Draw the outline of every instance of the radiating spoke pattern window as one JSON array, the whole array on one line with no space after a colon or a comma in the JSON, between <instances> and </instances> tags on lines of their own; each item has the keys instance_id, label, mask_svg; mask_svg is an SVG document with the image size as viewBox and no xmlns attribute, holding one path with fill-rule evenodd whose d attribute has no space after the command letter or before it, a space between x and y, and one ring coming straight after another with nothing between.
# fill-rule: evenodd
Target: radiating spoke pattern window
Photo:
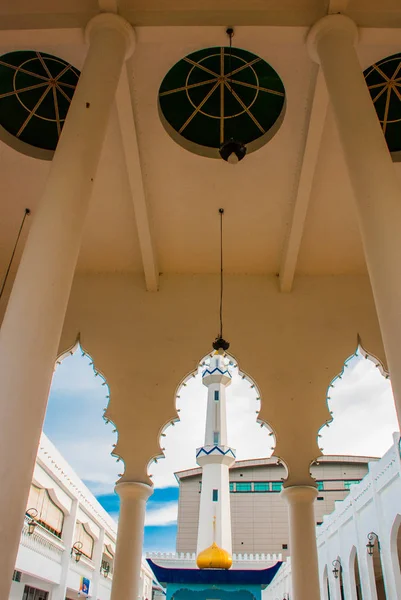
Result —
<instances>
[{"instance_id":1,"label":"radiating spoke pattern window","mask_svg":"<svg viewBox=\"0 0 401 600\"><path fill-rule=\"evenodd\" d=\"M46 489L31 485L27 508L27 510L34 508L38 513L37 519L39 524L58 537L61 538L62 531L63 527L64 515L63 511L54 503Z\"/></svg>"}]
</instances>

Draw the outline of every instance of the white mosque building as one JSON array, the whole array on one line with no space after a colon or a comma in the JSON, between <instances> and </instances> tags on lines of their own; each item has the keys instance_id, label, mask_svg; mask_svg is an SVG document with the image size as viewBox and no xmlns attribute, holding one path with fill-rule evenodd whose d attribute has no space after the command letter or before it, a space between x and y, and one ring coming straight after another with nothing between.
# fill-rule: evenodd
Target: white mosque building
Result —
<instances>
[{"instance_id":1,"label":"white mosque building","mask_svg":"<svg viewBox=\"0 0 401 600\"><path fill-rule=\"evenodd\" d=\"M86 598L97 600L109 600L112 586L117 529L117 525L79 478L48 438L42 433L35 466L13 577L9 600L76 600ZM140 575L138 600L152 600L152 574L147 565L143 562Z\"/></svg>"},{"instance_id":2,"label":"white mosque building","mask_svg":"<svg viewBox=\"0 0 401 600\"><path fill-rule=\"evenodd\" d=\"M219 208L224 208L224 329L240 368L251 373L262 398L259 418L275 429L277 454L287 467L282 493L288 505L294 600L321 600L314 505L319 492L309 466L321 456L316 434L331 417L326 402L328 385L360 342L371 357L376 357L391 378L397 417L401 424L401 0L240 0L195 2L191 0L16 0L0 2L0 415L0 482L6 493L0 494L0 600L9 595L55 361L80 340L110 384L110 400L105 415L119 432L115 453L126 467L115 487L121 499L111 600L137 600L146 503L153 490L147 465L161 453L160 432L177 417L174 401L180 380L195 369L217 331L221 280Z\"/></svg>"}]
</instances>

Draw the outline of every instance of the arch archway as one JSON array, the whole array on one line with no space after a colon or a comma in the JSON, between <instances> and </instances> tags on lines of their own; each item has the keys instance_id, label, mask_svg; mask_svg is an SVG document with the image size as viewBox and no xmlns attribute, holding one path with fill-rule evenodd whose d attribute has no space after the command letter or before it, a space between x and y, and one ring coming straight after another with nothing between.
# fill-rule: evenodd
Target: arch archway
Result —
<instances>
[{"instance_id":1,"label":"arch archway","mask_svg":"<svg viewBox=\"0 0 401 600\"><path fill-rule=\"evenodd\" d=\"M380 547L380 541L378 537L374 542L371 557L375 584L377 596L377 600L390 600L387 595L385 585L383 568L382 567Z\"/></svg>"},{"instance_id":2,"label":"arch archway","mask_svg":"<svg viewBox=\"0 0 401 600\"><path fill-rule=\"evenodd\" d=\"M118 437L117 431L107 413L110 396L110 390L105 377L96 364L94 359L83 346L78 338L73 346L61 353L56 361L43 430L63 456L71 465L95 496L100 497L107 495L114 497L114 485L120 474L124 472L124 466L115 462L120 460L116 448Z\"/></svg>"},{"instance_id":3,"label":"arch archway","mask_svg":"<svg viewBox=\"0 0 401 600\"><path fill-rule=\"evenodd\" d=\"M341 600L345 600L344 585L343 572L343 568L341 562L341 560L338 556L338 560L340 563L338 579L339 583L340 595Z\"/></svg>"},{"instance_id":4,"label":"arch archway","mask_svg":"<svg viewBox=\"0 0 401 600\"><path fill-rule=\"evenodd\" d=\"M176 542L177 552L194 552L197 544L198 534L198 516L201 509L202 473L197 463L196 449L212 443L205 441L205 426L207 421L208 391L203 382L203 374L210 368L209 363L216 358L212 352L201 359L196 370L185 377L177 388L175 398L177 417L169 421L162 429L160 441L161 453L149 463L149 474L156 488L147 508L147 529L145 535L145 546L153 551L152 527L158 517L159 508L156 503L163 487L166 507L170 512L166 528L173 537L177 512L180 516ZM243 503L247 502L267 516L271 502L279 502L279 492L286 474L285 466L277 464L277 459L271 457L274 446L274 434L265 422L259 419L261 400L257 384L250 376L241 371L233 357L226 354L224 358L232 377L225 396L227 420L227 445L234 450L236 461L255 459L257 471L261 473L258 481L251 480L249 468L244 465L244 474L234 467L231 472L229 497L232 514L232 541L234 554L251 553L282 552L282 545L288 548L289 542L287 537L276 539L273 548L267 546L264 540L271 539L274 526L268 518L263 518L262 523L249 528L245 535L238 523L237 513L243 511ZM187 494L191 494L191 515L185 510ZM262 461L270 460L269 467L262 465ZM219 445L219 433L213 443ZM277 477L267 477L274 470ZM264 528L264 536L260 535L260 527ZM218 391L215 399L220 404ZM180 523L185 523L184 529Z\"/></svg>"},{"instance_id":5,"label":"arch archway","mask_svg":"<svg viewBox=\"0 0 401 600\"><path fill-rule=\"evenodd\" d=\"M390 538L390 552L392 567L395 583L396 589L401 589L401 514L397 514L395 518L391 529Z\"/></svg>"},{"instance_id":6,"label":"arch archway","mask_svg":"<svg viewBox=\"0 0 401 600\"><path fill-rule=\"evenodd\" d=\"M331 600L331 596L329 579L328 574L328 569L327 565L326 565L323 572L322 593L323 591L323 600Z\"/></svg>"},{"instance_id":7,"label":"arch archway","mask_svg":"<svg viewBox=\"0 0 401 600\"><path fill-rule=\"evenodd\" d=\"M353 546L350 553L349 564L349 577L351 589L351 598L358 600L363 600L362 592L362 588L359 565L358 554L355 546Z\"/></svg>"}]
</instances>

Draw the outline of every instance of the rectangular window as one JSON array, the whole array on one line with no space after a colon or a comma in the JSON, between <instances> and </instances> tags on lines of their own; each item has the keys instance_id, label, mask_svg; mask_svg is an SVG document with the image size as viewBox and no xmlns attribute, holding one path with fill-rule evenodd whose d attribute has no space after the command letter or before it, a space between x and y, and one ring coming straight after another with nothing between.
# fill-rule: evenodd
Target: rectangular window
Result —
<instances>
[{"instance_id":1,"label":"rectangular window","mask_svg":"<svg viewBox=\"0 0 401 600\"><path fill-rule=\"evenodd\" d=\"M254 492L266 492L270 491L270 487L268 482L255 482L254 485Z\"/></svg>"},{"instance_id":2,"label":"rectangular window","mask_svg":"<svg viewBox=\"0 0 401 600\"><path fill-rule=\"evenodd\" d=\"M48 592L28 586L26 585L24 589L24 594L23 592L22 600L48 600Z\"/></svg>"},{"instance_id":3,"label":"rectangular window","mask_svg":"<svg viewBox=\"0 0 401 600\"><path fill-rule=\"evenodd\" d=\"M81 551L87 558L92 559L93 550L94 544L94 539L87 531L82 523L77 522L75 528L75 542L80 542L82 545Z\"/></svg>"},{"instance_id":4,"label":"rectangular window","mask_svg":"<svg viewBox=\"0 0 401 600\"><path fill-rule=\"evenodd\" d=\"M234 483L232 482L231 481L229 485L230 487L230 492L234 492Z\"/></svg>"},{"instance_id":5,"label":"rectangular window","mask_svg":"<svg viewBox=\"0 0 401 600\"><path fill-rule=\"evenodd\" d=\"M214 392L214 399L215 401L219 401L219 392L220 391L216 390Z\"/></svg>"},{"instance_id":6,"label":"rectangular window","mask_svg":"<svg viewBox=\"0 0 401 600\"><path fill-rule=\"evenodd\" d=\"M318 491L323 491L324 489L324 482L322 481L317 481L317 487Z\"/></svg>"},{"instance_id":7,"label":"rectangular window","mask_svg":"<svg viewBox=\"0 0 401 600\"><path fill-rule=\"evenodd\" d=\"M236 485L236 492L251 492L252 490L252 484L249 482L237 482Z\"/></svg>"},{"instance_id":8,"label":"rectangular window","mask_svg":"<svg viewBox=\"0 0 401 600\"><path fill-rule=\"evenodd\" d=\"M40 525L61 539L61 537L63 527L64 515L63 511L54 503L46 489L31 485L27 507L28 509L33 508L38 511L37 521Z\"/></svg>"},{"instance_id":9,"label":"rectangular window","mask_svg":"<svg viewBox=\"0 0 401 600\"><path fill-rule=\"evenodd\" d=\"M213 443L216 445L218 445L220 441L220 439L219 432L214 432L213 435Z\"/></svg>"},{"instance_id":10,"label":"rectangular window","mask_svg":"<svg viewBox=\"0 0 401 600\"><path fill-rule=\"evenodd\" d=\"M217 502L218 500L218 491L217 489L213 489L212 494L212 500L213 502Z\"/></svg>"},{"instance_id":11,"label":"rectangular window","mask_svg":"<svg viewBox=\"0 0 401 600\"><path fill-rule=\"evenodd\" d=\"M272 491L275 492L280 492L282 489L282 482L273 481L272 484Z\"/></svg>"},{"instance_id":12,"label":"rectangular window","mask_svg":"<svg viewBox=\"0 0 401 600\"><path fill-rule=\"evenodd\" d=\"M16 570L15 569L13 575L12 580L17 582L21 582L21 578L22 574L20 571Z\"/></svg>"}]
</instances>

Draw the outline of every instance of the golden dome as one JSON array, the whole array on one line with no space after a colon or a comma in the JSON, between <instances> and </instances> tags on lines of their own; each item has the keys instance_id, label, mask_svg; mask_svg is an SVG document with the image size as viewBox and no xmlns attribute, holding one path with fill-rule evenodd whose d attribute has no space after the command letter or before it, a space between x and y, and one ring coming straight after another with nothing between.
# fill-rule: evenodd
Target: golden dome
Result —
<instances>
[{"instance_id":1,"label":"golden dome","mask_svg":"<svg viewBox=\"0 0 401 600\"><path fill-rule=\"evenodd\" d=\"M211 546L199 553L197 560L197 565L199 569L229 569L232 565L232 558L230 554L223 549L219 548L214 541Z\"/></svg>"}]
</instances>

